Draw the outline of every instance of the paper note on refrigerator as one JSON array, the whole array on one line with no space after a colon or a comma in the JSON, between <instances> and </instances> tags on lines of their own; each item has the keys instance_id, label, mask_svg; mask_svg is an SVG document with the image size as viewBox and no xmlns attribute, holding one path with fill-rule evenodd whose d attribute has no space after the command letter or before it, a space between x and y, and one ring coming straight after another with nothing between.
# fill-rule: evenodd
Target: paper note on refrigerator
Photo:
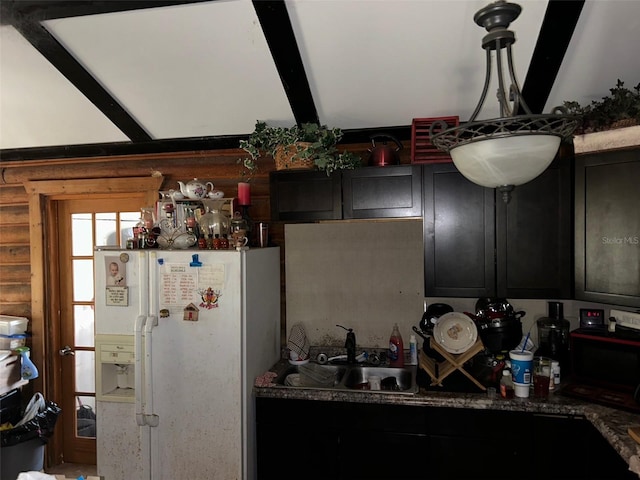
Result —
<instances>
[{"instance_id":1,"label":"paper note on refrigerator","mask_svg":"<svg viewBox=\"0 0 640 480\"><path fill-rule=\"evenodd\" d=\"M210 265L204 265L198 269L198 285L202 288L211 288L219 290L224 287L225 275L225 268L224 264L212 264Z\"/></svg>"},{"instance_id":2,"label":"paper note on refrigerator","mask_svg":"<svg viewBox=\"0 0 640 480\"><path fill-rule=\"evenodd\" d=\"M197 289L197 269L192 268L187 264L165 264L160 267L160 299L159 297L160 308L171 306L184 306L192 302Z\"/></svg>"}]
</instances>

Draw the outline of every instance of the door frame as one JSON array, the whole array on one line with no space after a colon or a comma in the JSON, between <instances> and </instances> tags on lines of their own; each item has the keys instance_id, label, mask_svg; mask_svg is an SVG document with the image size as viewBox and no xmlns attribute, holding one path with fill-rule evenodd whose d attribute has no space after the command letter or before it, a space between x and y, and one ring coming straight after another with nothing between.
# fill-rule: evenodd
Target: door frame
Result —
<instances>
[{"instance_id":1,"label":"door frame","mask_svg":"<svg viewBox=\"0 0 640 480\"><path fill-rule=\"evenodd\" d=\"M32 382L33 391L42 392L46 399L58 402L60 397L58 376L60 359L54 350L59 341L58 318L59 307L56 293L58 288L57 272L52 271L53 257L56 251L57 241L53 233L57 230L51 219L55 219L55 201L73 199L88 195L125 195L142 196L148 205L154 205L158 199L158 193L164 180L162 174L148 177L134 177L31 181L25 181L24 186L29 200L29 228L31 275L31 358L39 368L40 376ZM62 432L54 430L54 434L48 445L45 466L57 465L62 462Z\"/></svg>"}]
</instances>

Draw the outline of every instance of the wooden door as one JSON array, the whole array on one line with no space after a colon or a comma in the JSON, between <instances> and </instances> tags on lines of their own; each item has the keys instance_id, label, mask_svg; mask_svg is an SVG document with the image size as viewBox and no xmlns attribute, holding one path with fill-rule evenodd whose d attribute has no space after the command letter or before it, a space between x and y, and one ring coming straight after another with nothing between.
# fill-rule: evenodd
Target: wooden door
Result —
<instances>
[{"instance_id":1,"label":"wooden door","mask_svg":"<svg viewBox=\"0 0 640 480\"><path fill-rule=\"evenodd\" d=\"M131 234L132 228L140 220L140 208L144 206L142 199L134 200L127 198L105 199L85 198L56 201L57 219L57 264L55 269L58 273L60 315L59 320L59 341L51 353L59 355L60 371L59 379L63 414L58 428L62 428L63 447L62 456L65 463L96 464L96 435L95 380L93 251L95 245L122 246Z\"/></svg>"}]
</instances>

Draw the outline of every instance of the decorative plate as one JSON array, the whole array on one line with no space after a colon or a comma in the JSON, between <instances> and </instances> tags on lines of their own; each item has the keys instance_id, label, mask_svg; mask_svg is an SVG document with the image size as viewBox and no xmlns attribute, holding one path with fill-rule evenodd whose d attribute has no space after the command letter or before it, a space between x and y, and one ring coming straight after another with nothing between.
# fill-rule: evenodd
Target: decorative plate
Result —
<instances>
[{"instance_id":1,"label":"decorative plate","mask_svg":"<svg viewBox=\"0 0 640 480\"><path fill-rule=\"evenodd\" d=\"M465 352L473 346L477 339L478 334L476 325L467 315L457 312L449 312L439 317L434 329L433 339L449 353L460 354Z\"/></svg>"}]
</instances>

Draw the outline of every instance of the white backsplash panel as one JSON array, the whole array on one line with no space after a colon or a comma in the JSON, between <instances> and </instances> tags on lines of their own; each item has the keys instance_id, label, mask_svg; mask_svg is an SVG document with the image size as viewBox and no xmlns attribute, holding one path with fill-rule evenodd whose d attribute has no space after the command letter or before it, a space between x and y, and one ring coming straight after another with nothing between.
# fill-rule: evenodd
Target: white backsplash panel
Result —
<instances>
[{"instance_id":1,"label":"white backsplash panel","mask_svg":"<svg viewBox=\"0 0 640 480\"><path fill-rule=\"evenodd\" d=\"M418 325L423 310L424 288L424 263L421 220L406 220L334 222L310 224L285 224L285 256L287 337L293 324L302 323L312 345L343 346L347 333L335 324L354 329L357 347L387 347L393 324L397 321L407 349L412 325Z\"/></svg>"},{"instance_id":2,"label":"white backsplash panel","mask_svg":"<svg viewBox=\"0 0 640 480\"><path fill-rule=\"evenodd\" d=\"M418 326L423 313L424 275L422 220L382 220L329 222L314 224L285 224L286 298L286 334L288 339L292 324L302 323L312 345L344 347L346 332L335 325L340 324L355 331L357 348L386 348L394 323L398 322L406 349L414 326ZM580 308L603 308L608 319L611 307L629 312L629 308L565 299L508 299L516 311L526 311L522 321L524 336L529 331L534 344L538 345L537 320L548 315L548 301L563 301L565 318L570 321L571 331L579 326L578 316ZM476 298L444 298L426 297L427 303L447 303L457 312L475 312ZM418 337L418 345L422 346L423 340Z\"/></svg>"}]
</instances>

